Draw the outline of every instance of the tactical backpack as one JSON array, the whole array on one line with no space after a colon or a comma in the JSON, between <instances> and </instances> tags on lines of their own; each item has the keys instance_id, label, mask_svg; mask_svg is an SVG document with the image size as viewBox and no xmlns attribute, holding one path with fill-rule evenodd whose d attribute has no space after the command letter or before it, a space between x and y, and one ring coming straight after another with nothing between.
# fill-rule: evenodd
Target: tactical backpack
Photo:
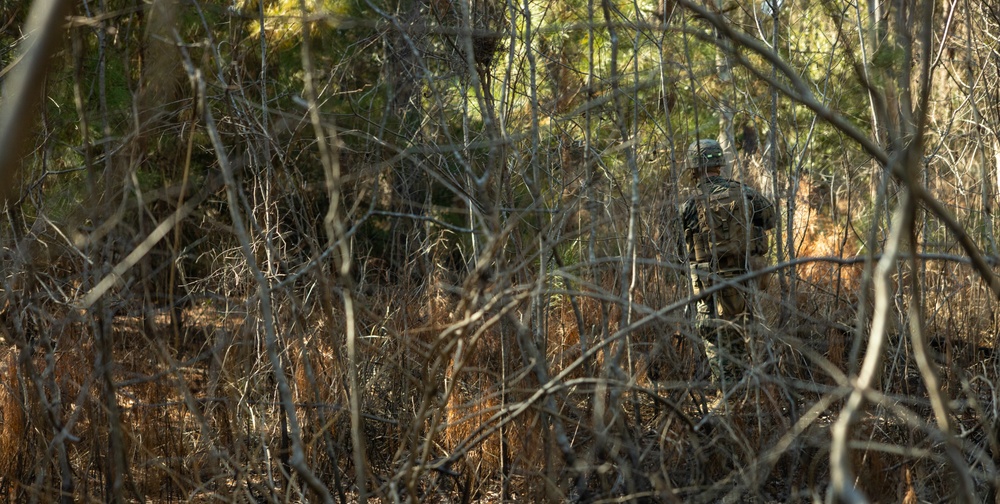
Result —
<instances>
[{"instance_id":1,"label":"tactical backpack","mask_svg":"<svg viewBox=\"0 0 1000 504\"><path fill-rule=\"evenodd\" d=\"M745 260L748 254L752 256L764 256L767 252L768 245L763 229L750 223L753 211L742 188L738 186L724 188L701 186L702 194L696 197L697 224L693 234L693 259L697 262L708 262L725 258Z\"/></svg>"}]
</instances>

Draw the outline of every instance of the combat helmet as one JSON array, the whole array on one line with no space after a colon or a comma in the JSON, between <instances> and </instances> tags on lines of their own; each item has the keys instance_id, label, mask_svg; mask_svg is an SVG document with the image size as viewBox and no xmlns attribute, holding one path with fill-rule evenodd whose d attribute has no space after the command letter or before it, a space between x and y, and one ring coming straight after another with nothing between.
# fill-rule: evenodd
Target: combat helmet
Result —
<instances>
[{"instance_id":1,"label":"combat helmet","mask_svg":"<svg viewBox=\"0 0 1000 504\"><path fill-rule=\"evenodd\" d=\"M718 141L710 139L700 139L690 144L687 150L688 167L692 169L701 169L722 166L724 165L724 154L721 146Z\"/></svg>"}]
</instances>

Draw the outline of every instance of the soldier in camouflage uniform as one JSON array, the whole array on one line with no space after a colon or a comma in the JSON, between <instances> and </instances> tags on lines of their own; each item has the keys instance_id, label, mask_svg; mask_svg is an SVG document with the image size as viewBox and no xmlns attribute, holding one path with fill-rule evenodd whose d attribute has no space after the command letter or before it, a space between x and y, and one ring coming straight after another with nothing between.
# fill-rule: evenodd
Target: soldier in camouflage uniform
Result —
<instances>
[{"instance_id":1,"label":"soldier in camouflage uniform","mask_svg":"<svg viewBox=\"0 0 1000 504\"><path fill-rule=\"evenodd\" d=\"M745 274L763 263L768 250L766 231L775 228L775 211L772 202L747 185L721 176L724 159L723 151L718 141L703 139L690 144L687 152L688 168L694 172L696 188L681 210L694 290L696 295L714 285ZM720 289L697 304L696 322L699 335L704 339L708 361L714 382L724 388L730 387L740 379L748 357L745 327L755 317L749 296L754 287L749 281Z\"/></svg>"}]
</instances>

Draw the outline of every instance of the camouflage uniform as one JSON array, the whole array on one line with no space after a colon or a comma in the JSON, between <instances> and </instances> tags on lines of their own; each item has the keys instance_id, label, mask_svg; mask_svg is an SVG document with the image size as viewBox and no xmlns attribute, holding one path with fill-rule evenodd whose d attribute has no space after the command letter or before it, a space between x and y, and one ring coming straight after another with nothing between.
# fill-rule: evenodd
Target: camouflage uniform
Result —
<instances>
[{"instance_id":1,"label":"camouflage uniform","mask_svg":"<svg viewBox=\"0 0 1000 504\"><path fill-rule=\"evenodd\" d=\"M754 189L744 184L724 177L701 172L698 176L698 184L694 193L681 209L693 286L696 295L721 281L740 276L762 264L768 249L766 231L775 227L775 213L773 204ZM753 308L748 295L754 287L748 281L736 286L723 288L697 304L696 321L698 332L705 342L706 352L713 380L720 385L731 386L741 377L748 355L744 329L754 317ZM734 189L743 195L745 203L743 212L747 215L738 224L745 231L747 216L751 227L746 232L746 244L741 246L722 242L721 233L705 233L706 225L698 220L704 218L704 209L713 196L733 199ZM722 166L722 152L717 142L702 140L689 146L689 162L695 169ZM717 155L704 156L703 150Z\"/></svg>"}]
</instances>

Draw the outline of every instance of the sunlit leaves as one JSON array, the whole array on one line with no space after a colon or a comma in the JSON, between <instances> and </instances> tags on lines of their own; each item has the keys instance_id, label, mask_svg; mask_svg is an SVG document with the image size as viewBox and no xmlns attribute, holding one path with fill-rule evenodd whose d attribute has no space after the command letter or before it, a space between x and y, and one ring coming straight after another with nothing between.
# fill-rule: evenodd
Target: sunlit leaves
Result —
<instances>
[{"instance_id":1,"label":"sunlit leaves","mask_svg":"<svg viewBox=\"0 0 1000 504\"><path fill-rule=\"evenodd\" d=\"M270 2L266 2L263 11L263 31L259 19L249 25L249 33L256 34L264 31L272 43L282 47L287 47L293 45L301 40L303 19L310 21L323 21L322 27L335 28L351 21L348 17L352 9L350 0L277 0ZM257 1L245 0L239 5L239 11L246 16L260 18L260 6Z\"/></svg>"}]
</instances>

